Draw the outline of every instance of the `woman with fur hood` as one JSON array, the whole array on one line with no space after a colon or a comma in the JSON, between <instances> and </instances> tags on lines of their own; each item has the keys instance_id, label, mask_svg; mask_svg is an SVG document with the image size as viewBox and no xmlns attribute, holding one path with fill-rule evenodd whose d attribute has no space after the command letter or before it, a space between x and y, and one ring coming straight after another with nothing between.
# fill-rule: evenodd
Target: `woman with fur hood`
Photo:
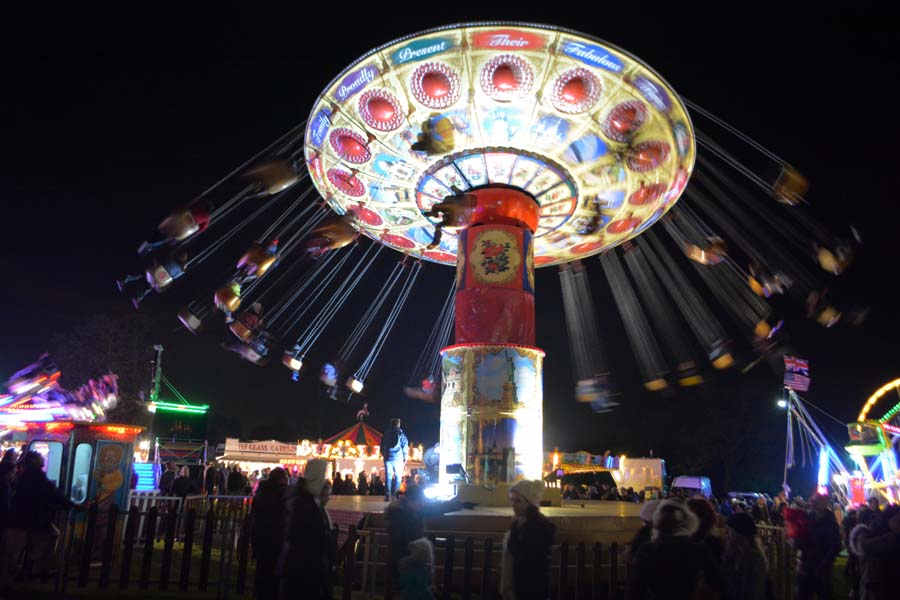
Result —
<instances>
[{"instance_id":1,"label":"woman with fur hood","mask_svg":"<svg viewBox=\"0 0 900 600\"><path fill-rule=\"evenodd\" d=\"M896 597L898 586L900 582L900 506L894 505L881 512L869 525L863 524L858 525L851 531L849 541L850 551L859 557L860 585L860 600L887 600Z\"/></svg>"},{"instance_id":2,"label":"woman with fur hood","mask_svg":"<svg viewBox=\"0 0 900 600\"><path fill-rule=\"evenodd\" d=\"M653 530L651 542L641 546L635 558L634 567L629 574L626 590L626 600L648 600L652 599L689 600L706 589L715 588L718 584L718 575L715 563L704 546L692 541L691 537L699 528L699 520L681 500L670 499L662 502L653 514Z\"/></svg>"}]
</instances>

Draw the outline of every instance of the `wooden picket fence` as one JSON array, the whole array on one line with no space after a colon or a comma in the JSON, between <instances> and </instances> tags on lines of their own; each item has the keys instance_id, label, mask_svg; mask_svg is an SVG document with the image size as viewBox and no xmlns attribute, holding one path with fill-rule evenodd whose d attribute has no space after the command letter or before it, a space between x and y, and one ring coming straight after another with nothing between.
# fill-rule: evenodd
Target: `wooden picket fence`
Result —
<instances>
[{"instance_id":1,"label":"wooden picket fence","mask_svg":"<svg viewBox=\"0 0 900 600\"><path fill-rule=\"evenodd\" d=\"M53 584L56 592L78 589L151 591L220 598L251 597L255 572L250 541L250 516L239 502L213 501L200 505L205 511L189 508L181 512L152 506L145 511L134 505L121 514L116 506L103 513L94 506L86 512L70 512L62 525L57 547L57 570ZM429 533L435 548L435 587L442 600L498 598L502 545L498 532L437 531ZM553 548L551 568L554 600L612 600L622 598L627 571L623 549L616 544L569 544L564 540ZM335 596L345 600L364 598L371 600L399 598L387 567L387 536L383 530L358 530L352 526L344 533L345 540L338 551L338 567L335 577ZM792 598L791 568L793 556L780 528L762 528L777 596L784 600Z\"/></svg>"}]
</instances>

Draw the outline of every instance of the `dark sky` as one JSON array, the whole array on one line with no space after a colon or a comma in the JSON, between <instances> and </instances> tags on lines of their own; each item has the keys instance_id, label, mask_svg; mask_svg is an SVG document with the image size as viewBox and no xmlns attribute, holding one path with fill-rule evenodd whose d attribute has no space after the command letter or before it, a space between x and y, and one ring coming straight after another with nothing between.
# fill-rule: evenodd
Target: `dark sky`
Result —
<instances>
[{"instance_id":1,"label":"dark sky","mask_svg":"<svg viewBox=\"0 0 900 600\"><path fill-rule=\"evenodd\" d=\"M34 360L56 332L69 330L88 315L128 307L113 285L116 277L139 266L133 251L171 208L186 201L305 117L319 92L340 70L374 46L427 27L472 20L521 20L566 26L608 40L645 60L686 97L710 109L795 164L813 182L809 197L814 213L842 231L855 224L865 241L860 257L841 284L873 308L864 326L824 329L787 312L791 345L812 363L813 387L808 398L842 421L851 421L870 392L898 374L897 336L900 329L893 292L897 271L897 128L892 89L898 70L898 35L892 17L855 2L852 13L789 14L777 4L746 3L739 12L632 3L548 6L538 11L499 7L489 10L448 2L415 12L391 12L399 5L367 3L363 9L336 3L320 16L276 6L185 12L156 5L146 13L111 8L67 14L52 10L5 19L3 89L0 98L0 198L3 206L0 265L8 280L0 292L0 377ZM784 420L772 404L780 389L779 375L760 366L746 375L712 375L704 389L665 397L644 393L610 293L598 289L597 308L624 404L613 414L597 415L574 403L557 272L538 270L538 344L547 350L545 378L545 447L664 455L675 437L691 436L692 423L707 419L709 402L727 406L736 397L750 398L766 416L759 437L759 469L780 472ZM322 414L326 435L352 423L356 407L323 402L314 383L294 384L280 364L260 369L218 349L216 338L195 338L177 330L174 314L181 303L210 291L189 281L185 287L149 301L145 310L156 319L159 339L166 344L165 371L189 399L210 403L216 413L239 420L246 438L265 425L312 436L310 414ZM368 383L373 425L381 428L392 414L402 415L413 440L436 441L438 409L405 399L400 390L421 350L422 331L429 331L451 270L430 264ZM364 307L364 297L350 305L340 324L322 343L320 360ZM222 281L229 274L231 256L219 260ZM830 422L829 431L842 443L846 431ZM602 283L602 270L591 260L592 279Z\"/></svg>"}]
</instances>

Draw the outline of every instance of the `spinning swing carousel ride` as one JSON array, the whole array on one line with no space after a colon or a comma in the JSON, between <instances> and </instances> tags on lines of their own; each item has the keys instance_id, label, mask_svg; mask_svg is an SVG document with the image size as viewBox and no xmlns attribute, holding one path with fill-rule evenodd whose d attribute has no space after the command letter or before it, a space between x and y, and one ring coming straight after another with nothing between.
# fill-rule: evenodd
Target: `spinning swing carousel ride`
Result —
<instances>
[{"instance_id":1,"label":"spinning swing carousel ride","mask_svg":"<svg viewBox=\"0 0 900 600\"><path fill-rule=\"evenodd\" d=\"M117 282L138 307L150 293L165 291L243 239L249 246L216 290L203 292L178 313L180 322L197 334L221 313L228 328L224 347L261 366L276 354L297 380L319 338L355 291L372 299L336 356L315 357L320 379L334 397L342 387L359 394L423 269L456 266L440 310L406 391L410 397L441 402L441 479L449 478L445 465L460 464L474 483L540 477L542 460L542 350L535 345L535 267L558 267L578 401L601 413L617 405L607 357L620 343L602 336L588 271L600 270L609 284L647 390L702 384L707 361L715 371L737 367L730 331L742 331L757 361L778 356L782 327L766 300L780 294L804 304L808 315L826 327L864 314L832 302L833 279L851 263L856 239L832 235L804 210L807 181L796 169L713 114L679 96L663 78L632 54L591 36L551 26L517 23L472 23L432 29L392 41L360 57L327 85L305 120L160 223L155 237L139 246L144 271ZM372 282L373 263L397 261L386 280ZM731 315L728 327L715 316L721 312Z\"/></svg>"}]
</instances>

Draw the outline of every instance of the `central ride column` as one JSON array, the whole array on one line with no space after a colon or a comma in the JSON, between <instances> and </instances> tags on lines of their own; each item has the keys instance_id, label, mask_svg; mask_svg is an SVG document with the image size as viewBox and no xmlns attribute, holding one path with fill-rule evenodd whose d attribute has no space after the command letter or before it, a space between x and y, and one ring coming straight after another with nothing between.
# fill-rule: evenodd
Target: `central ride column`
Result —
<instances>
[{"instance_id":1,"label":"central ride column","mask_svg":"<svg viewBox=\"0 0 900 600\"><path fill-rule=\"evenodd\" d=\"M457 477L446 473L446 465L461 464L474 485L493 485L523 479L539 479L542 473L542 360L545 352L535 346L533 235L537 227L540 209L534 198L518 189L494 186L466 192L477 197L477 205L468 227L460 231L457 255L457 289L455 301L455 345L442 349L442 369L440 482L445 483Z\"/></svg>"}]
</instances>

